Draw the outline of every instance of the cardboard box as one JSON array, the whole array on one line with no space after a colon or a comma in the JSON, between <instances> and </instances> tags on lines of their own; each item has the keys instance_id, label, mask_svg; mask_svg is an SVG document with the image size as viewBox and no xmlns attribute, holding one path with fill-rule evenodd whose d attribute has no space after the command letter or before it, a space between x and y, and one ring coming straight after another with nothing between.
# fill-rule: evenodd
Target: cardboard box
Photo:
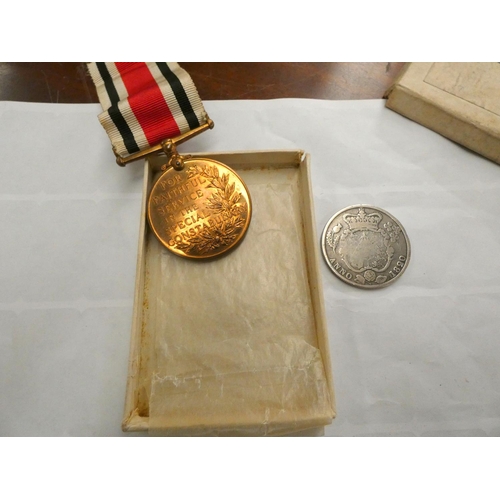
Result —
<instances>
[{"instance_id":1,"label":"cardboard box","mask_svg":"<svg viewBox=\"0 0 500 500\"><path fill-rule=\"evenodd\" d=\"M247 235L235 250L217 259L200 262L175 256L159 243L146 222L146 199L164 159L156 157L146 162L130 357L125 412L122 427L124 431L146 431L160 435L281 435L318 430L331 422L335 415L333 383L319 266L319 242L316 234L309 169L310 157L300 151L209 153L192 155L217 160L236 170L246 183L252 196L253 216Z\"/></svg>"},{"instance_id":2,"label":"cardboard box","mask_svg":"<svg viewBox=\"0 0 500 500\"><path fill-rule=\"evenodd\" d=\"M408 63L386 94L387 99L386 106L391 109L480 154L493 161L500 164L500 63Z\"/></svg>"}]
</instances>

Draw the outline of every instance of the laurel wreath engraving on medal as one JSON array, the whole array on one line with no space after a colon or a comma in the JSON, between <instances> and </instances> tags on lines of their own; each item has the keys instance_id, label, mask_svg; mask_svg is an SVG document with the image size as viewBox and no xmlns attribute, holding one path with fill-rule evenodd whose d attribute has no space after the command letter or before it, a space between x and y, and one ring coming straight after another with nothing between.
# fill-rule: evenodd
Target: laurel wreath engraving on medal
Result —
<instances>
[{"instance_id":1,"label":"laurel wreath engraving on medal","mask_svg":"<svg viewBox=\"0 0 500 500\"><path fill-rule=\"evenodd\" d=\"M228 166L214 160L200 158L184 160L184 169L167 168L156 180L149 193L147 212L149 224L155 235L168 250L179 256L196 259L206 259L220 255L233 248L242 240L246 233L250 223L252 211L251 199L247 187L239 175Z\"/></svg>"},{"instance_id":2,"label":"laurel wreath engraving on medal","mask_svg":"<svg viewBox=\"0 0 500 500\"><path fill-rule=\"evenodd\" d=\"M178 242L175 247L184 251L195 251L200 254L208 253L222 246L229 246L236 240L241 230L245 225L244 215L247 209L240 201L242 198L234 183L229 183L229 174L224 174L220 177L218 167L207 165L196 165L188 167L187 173L188 179L198 175L209 181L207 187L216 190L205 203L205 208L209 209L214 215L220 216L220 220L211 226L206 226L199 232L190 238L189 242Z\"/></svg>"}]
</instances>

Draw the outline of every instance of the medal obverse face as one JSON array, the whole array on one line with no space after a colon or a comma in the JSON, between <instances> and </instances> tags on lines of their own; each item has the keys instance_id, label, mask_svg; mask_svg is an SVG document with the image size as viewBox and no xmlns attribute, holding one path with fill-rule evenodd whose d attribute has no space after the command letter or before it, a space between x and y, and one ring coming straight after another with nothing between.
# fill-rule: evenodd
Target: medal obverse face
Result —
<instances>
[{"instance_id":1,"label":"medal obverse face","mask_svg":"<svg viewBox=\"0 0 500 500\"><path fill-rule=\"evenodd\" d=\"M243 238L249 225L251 217L251 200L247 189L243 181L233 170L219 162L207 159L190 159L184 161L184 168L180 171L169 168L161 175L152 188L148 202L148 220L153 231L164 246L177 255L195 259L215 257L231 249Z\"/></svg>"},{"instance_id":2,"label":"medal obverse face","mask_svg":"<svg viewBox=\"0 0 500 500\"><path fill-rule=\"evenodd\" d=\"M410 260L410 245L406 232L400 223L387 212L379 208L366 205L355 205L346 208L334 215L326 225L322 235L322 247L324 258L335 276L349 284L362 288L380 288L388 285L404 273Z\"/></svg>"}]
</instances>

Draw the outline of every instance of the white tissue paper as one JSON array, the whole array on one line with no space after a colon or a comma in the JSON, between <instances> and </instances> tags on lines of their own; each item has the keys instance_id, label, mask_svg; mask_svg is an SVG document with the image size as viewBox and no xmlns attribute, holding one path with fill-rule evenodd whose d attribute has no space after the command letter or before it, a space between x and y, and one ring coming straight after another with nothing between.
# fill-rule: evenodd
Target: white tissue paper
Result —
<instances>
[{"instance_id":1,"label":"white tissue paper","mask_svg":"<svg viewBox=\"0 0 500 500\"><path fill-rule=\"evenodd\" d=\"M300 149L311 153L313 189L318 235L332 215L348 205L363 203L381 207L395 216L405 226L412 248L411 262L405 274L391 286L377 290L359 290L338 280L322 262L322 275L337 402L337 417L325 432L328 436L375 435L500 435L500 307L499 219L500 207L500 167L385 108L383 101L290 100L205 102L206 110L215 122L215 129L181 146L181 151L218 151ZM0 102L1 129L0 202L0 436L81 435L120 435L127 370L143 171L141 163L117 168L106 134L98 124L99 105L28 104Z\"/></svg>"}]
</instances>

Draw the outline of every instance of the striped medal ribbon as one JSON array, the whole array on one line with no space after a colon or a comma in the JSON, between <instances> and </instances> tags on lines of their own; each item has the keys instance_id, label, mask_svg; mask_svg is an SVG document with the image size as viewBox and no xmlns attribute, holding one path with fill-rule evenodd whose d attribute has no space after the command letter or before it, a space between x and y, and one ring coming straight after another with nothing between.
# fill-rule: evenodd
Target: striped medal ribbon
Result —
<instances>
[{"instance_id":1,"label":"striped medal ribbon","mask_svg":"<svg viewBox=\"0 0 500 500\"><path fill-rule=\"evenodd\" d=\"M207 123L208 118L196 88L189 74L176 63L161 62L157 63L135 62L136 63L101 62L88 64L89 71L95 85L103 111L98 117L109 137L116 154L122 157L147 150L166 139L180 136Z\"/></svg>"},{"instance_id":2,"label":"striped medal ribbon","mask_svg":"<svg viewBox=\"0 0 500 500\"><path fill-rule=\"evenodd\" d=\"M234 247L243 239L251 220L251 199L246 185L236 172L226 165L211 159L186 157L177 153L176 145L214 126L208 117L190 75L176 63L121 63L89 63L88 68L96 88L103 111L98 118L109 137L119 165L123 166L127 163L156 152L165 153L167 160L161 169L163 173L156 181L151 189L147 204L147 218L152 231L165 247L178 256L199 259L214 257L226 252Z\"/></svg>"}]
</instances>

